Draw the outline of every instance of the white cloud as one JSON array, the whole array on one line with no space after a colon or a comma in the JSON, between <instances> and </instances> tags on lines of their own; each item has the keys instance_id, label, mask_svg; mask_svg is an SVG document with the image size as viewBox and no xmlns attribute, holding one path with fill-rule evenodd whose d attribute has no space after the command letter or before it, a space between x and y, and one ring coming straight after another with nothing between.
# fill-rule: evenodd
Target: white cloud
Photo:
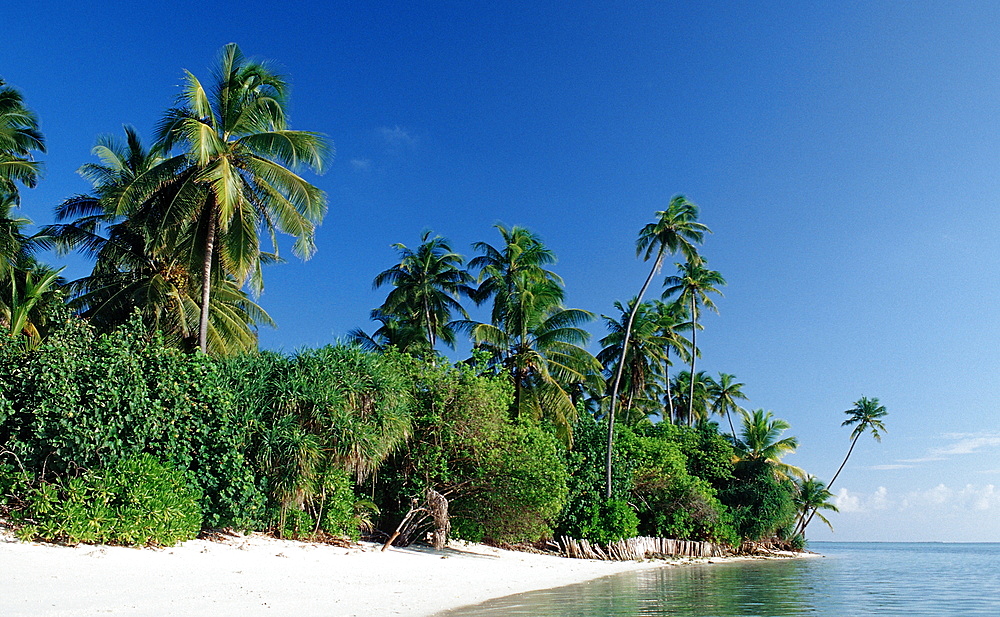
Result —
<instances>
[{"instance_id":1,"label":"white cloud","mask_svg":"<svg viewBox=\"0 0 1000 617\"><path fill-rule=\"evenodd\" d=\"M952 441L953 443L930 449L926 455L922 457L909 459L899 459L895 462L901 464L915 464L946 460L951 457L976 453L993 448L1000 448L1000 433L946 433L941 435L942 439ZM896 469L901 467L887 465L874 467L872 469Z\"/></svg>"},{"instance_id":2,"label":"white cloud","mask_svg":"<svg viewBox=\"0 0 1000 617\"><path fill-rule=\"evenodd\" d=\"M351 159L350 163L352 167L355 171L362 172L370 171L372 163L369 159Z\"/></svg>"},{"instance_id":3,"label":"white cloud","mask_svg":"<svg viewBox=\"0 0 1000 617\"><path fill-rule=\"evenodd\" d=\"M833 500L841 513L858 513L876 510L917 510L927 512L1000 510L1000 493L994 484L978 485L968 484L960 488L952 488L942 483L924 490L912 491L899 495L894 495L885 487L880 487L871 494L863 494L855 493L846 488L841 488Z\"/></svg>"},{"instance_id":4,"label":"white cloud","mask_svg":"<svg viewBox=\"0 0 1000 617\"><path fill-rule=\"evenodd\" d=\"M907 464L885 464L883 465L879 465L873 466L869 469L876 470L892 470L913 468L915 465Z\"/></svg>"},{"instance_id":5,"label":"white cloud","mask_svg":"<svg viewBox=\"0 0 1000 617\"><path fill-rule=\"evenodd\" d=\"M833 501L841 513L859 512L863 511L859 497L855 495L851 495L847 488L841 488Z\"/></svg>"},{"instance_id":6,"label":"white cloud","mask_svg":"<svg viewBox=\"0 0 1000 617\"><path fill-rule=\"evenodd\" d=\"M391 147L396 148L404 146L414 146L419 140L404 128L397 125L393 127L380 127L379 132L384 141Z\"/></svg>"}]
</instances>

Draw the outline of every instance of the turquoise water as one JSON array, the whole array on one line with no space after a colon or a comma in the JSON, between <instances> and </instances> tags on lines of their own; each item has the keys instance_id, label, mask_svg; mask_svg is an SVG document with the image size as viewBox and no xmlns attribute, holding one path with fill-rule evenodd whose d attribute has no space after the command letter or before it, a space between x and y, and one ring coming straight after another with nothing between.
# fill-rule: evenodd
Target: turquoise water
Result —
<instances>
[{"instance_id":1,"label":"turquoise water","mask_svg":"<svg viewBox=\"0 0 1000 617\"><path fill-rule=\"evenodd\" d=\"M842 617L865 616L1000 616L1000 544L813 543L810 549L825 556L811 559L765 560L649 570L616 575L582 584L506 597L463 609L441 613L439 617L528 615L540 617L655 616L741 617L816 616Z\"/></svg>"}]
</instances>

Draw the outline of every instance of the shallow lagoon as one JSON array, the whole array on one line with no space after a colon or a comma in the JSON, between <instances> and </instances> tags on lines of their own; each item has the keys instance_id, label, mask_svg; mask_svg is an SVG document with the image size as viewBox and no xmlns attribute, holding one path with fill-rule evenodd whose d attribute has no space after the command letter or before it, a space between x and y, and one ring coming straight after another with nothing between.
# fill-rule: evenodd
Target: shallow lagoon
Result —
<instances>
[{"instance_id":1,"label":"shallow lagoon","mask_svg":"<svg viewBox=\"0 0 1000 617\"><path fill-rule=\"evenodd\" d=\"M530 615L540 617L657 616L740 617L819 616L992 616L1000 615L1000 544L876 543L815 543L810 548L824 557L801 559L763 560L647 570L611 576L586 583L506 597L478 605L443 613L438 617Z\"/></svg>"}]
</instances>

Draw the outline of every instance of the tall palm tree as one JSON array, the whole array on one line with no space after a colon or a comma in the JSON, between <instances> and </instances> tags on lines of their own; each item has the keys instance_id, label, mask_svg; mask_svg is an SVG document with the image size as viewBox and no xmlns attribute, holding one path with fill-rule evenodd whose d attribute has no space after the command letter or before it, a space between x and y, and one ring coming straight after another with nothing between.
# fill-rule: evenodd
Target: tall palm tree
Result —
<instances>
[{"instance_id":1,"label":"tall palm tree","mask_svg":"<svg viewBox=\"0 0 1000 617\"><path fill-rule=\"evenodd\" d=\"M182 210L177 204L198 194L166 172L170 164L154 149L146 150L134 128L125 127L125 142L109 136L101 137L93 151L101 162L85 164L79 172L94 184L94 193L74 196L56 208L57 221L74 219L68 223L47 226L42 233L43 243L64 252L75 248L96 261L92 274L67 284L72 297L70 304L99 329L108 331L126 322L137 309L151 331L159 331L174 345L191 348L196 344L200 311L198 300L200 284L192 273L198 267L189 260L197 242L193 227L177 216ZM207 340L208 350L217 356L256 349L258 325L274 325L269 316L253 302L230 274L216 270L212 287ZM274 260L273 256L261 255L263 261Z\"/></svg>"},{"instance_id":2,"label":"tall palm tree","mask_svg":"<svg viewBox=\"0 0 1000 617\"><path fill-rule=\"evenodd\" d=\"M302 166L321 172L331 150L325 138L318 133L288 129L286 114L288 90L285 80L266 63L247 60L235 43L224 46L215 73L215 82L209 90L189 71L178 106L168 111L158 128L159 147L166 153L180 146L187 166L181 174L191 191L204 191L204 196L188 214L195 225L201 254L199 348L206 353L213 269L219 268L234 277L236 284L243 286L248 280L259 290L261 284L260 232L266 232L277 250L275 234L278 230L296 237L292 252L305 260L315 252L314 231L326 211L325 193L295 173Z\"/></svg>"},{"instance_id":3,"label":"tall palm tree","mask_svg":"<svg viewBox=\"0 0 1000 617\"><path fill-rule=\"evenodd\" d=\"M692 349L697 351L696 334L698 327L699 308L704 307L718 312L717 307L709 296L710 292L722 296L721 292L717 287L727 284L721 274L706 267L707 263L704 259L697 257L682 264L678 264L678 275L667 277L664 284L667 288L662 296L666 297L675 294L679 295L679 300L685 302L689 307L692 323ZM690 373L695 375L695 360L697 352L690 354ZM692 391L689 395L689 404L693 404L695 400L693 391L694 383L692 380L691 385ZM693 416L693 410L689 410L689 417Z\"/></svg>"},{"instance_id":4,"label":"tall palm tree","mask_svg":"<svg viewBox=\"0 0 1000 617\"><path fill-rule=\"evenodd\" d=\"M462 322L455 326L469 332L476 347L489 352L491 364L507 372L513 382L515 397L514 409L516 414L550 418L567 444L571 441L571 426L577 412L571 394L576 384L587 383L594 390L601 390L600 363L582 347L589 339L589 334L581 326L594 318L591 313L578 309L567 309L562 306L564 291L561 278L543 267L555 262L555 257L536 235L524 228L496 225L505 243L499 249L481 241L472 246L482 254L470 260L470 267L479 269L479 286L474 297L478 305L492 300L492 323Z\"/></svg>"},{"instance_id":5,"label":"tall palm tree","mask_svg":"<svg viewBox=\"0 0 1000 617\"><path fill-rule=\"evenodd\" d=\"M40 172L40 164L33 159L33 152L45 152L44 138L38 128L37 116L25 106L21 93L0 79L0 194L5 195L15 206L20 204L18 184L31 188L35 186Z\"/></svg>"},{"instance_id":6,"label":"tall palm tree","mask_svg":"<svg viewBox=\"0 0 1000 617\"><path fill-rule=\"evenodd\" d=\"M799 514L799 518L796 529L796 533L803 533L805 522L811 511L816 513L820 518L832 531L833 527L829 520L822 514L818 514L818 510L825 510L839 512L838 507L830 501L834 496L822 482L814 476L810 475L796 482L796 490L793 499Z\"/></svg>"},{"instance_id":7,"label":"tall palm tree","mask_svg":"<svg viewBox=\"0 0 1000 617\"><path fill-rule=\"evenodd\" d=\"M787 422L773 417L772 412L758 409L751 412L741 411L742 422L741 439L735 443L738 458L742 460L762 460L768 462L778 478L804 477L805 473L802 469L782 462L783 457L794 452L799 444L795 437L781 438L782 433L791 427Z\"/></svg>"},{"instance_id":8,"label":"tall palm tree","mask_svg":"<svg viewBox=\"0 0 1000 617\"><path fill-rule=\"evenodd\" d=\"M737 440L736 432L731 417L732 413L737 413L743 410L737 402L741 400L748 400L746 395L742 391L742 387L746 384L735 381L735 376L731 374L719 373L719 381L711 380L708 386L708 394L712 411L717 414L726 417L730 425L734 444Z\"/></svg>"},{"instance_id":9,"label":"tall palm tree","mask_svg":"<svg viewBox=\"0 0 1000 617\"><path fill-rule=\"evenodd\" d=\"M640 303L652 279L660 269L665 255L680 252L690 261L698 256L693 244L702 242L704 234L712 232L705 225L697 222L698 208L683 196L679 195L672 198L666 210L657 212L657 220L644 226L640 231L636 246L636 253L646 261L655 254L653 265L636 299L636 307ZM611 498L612 459L615 412L622 371L625 365L624 359L628 349L628 344L635 316L632 311L625 326L624 343L621 350L621 357L611 388L606 459L606 500Z\"/></svg>"},{"instance_id":10,"label":"tall palm tree","mask_svg":"<svg viewBox=\"0 0 1000 617\"><path fill-rule=\"evenodd\" d=\"M869 431L877 442L881 442L881 435L886 429L881 419L888 413L885 407L881 405L878 398L861 397L852 407L844 412L848 417L841 426L848 426L855 425L851 435L851 444L845 458L829 483L828 488L832 486L845 466L857 442L862 435ZM803 533L816 512L814 508L813 513L800 527Z\"/></svg>"},{"instance_id":11,"label":"tall palm tree","mask_svg":"<svg viewBox=\"0 0 1000 617\"><path fill-rule=\"evenodd\" d=\"M431 231L424 231L421 237L421 243L417 249L413 250L400 243L393 245L400 253L399 263L377 275L372 284L375 289L391 283L393 287L379 312L385 315L393 315L405 322L414 324L424 332L432 354L439 338L450 347L455 347L455 329L451 325L453 315L457 314L465 320L470 318L459 301L458 296L472 297L476 292L471 286L474 282L473 277L463 268L464 258L452 250L446 239L439 236L431 237Z\"/></svg>"}]
</instances>

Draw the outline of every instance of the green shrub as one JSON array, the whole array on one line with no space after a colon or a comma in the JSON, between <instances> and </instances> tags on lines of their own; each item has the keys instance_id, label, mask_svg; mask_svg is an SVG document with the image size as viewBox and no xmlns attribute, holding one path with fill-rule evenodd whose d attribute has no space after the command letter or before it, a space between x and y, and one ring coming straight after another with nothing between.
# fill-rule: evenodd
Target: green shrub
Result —
<instances>
[{"instance_id":1,"label":"green shrub","mask_svg":"<svg viewBox=\"0 0 1000 617\"><path fill-rule=\"evenodd\" d=\"M428 486L448 497L453 536L474 541L487 540L502 542L536 540L551 533L551 525L566 500L566 467L560 455L560 444L548 433L532 421L511 420L512 387L506 378L478 375L472 366L452 366L440 360L435 365L397 354L393 359L397 364L399 373L407 376L415 405L412 436L407 447L389 460L379 476L375 491L384 510L380 522L383 529L393 529L409 508L410 498L422 496Z\"/></svg>"},{"instance_id":2,"label":"green shrub","mask_svg":"<svg viewBox=\"0 0 1000 617\"><path fill-rule=\"evenodd\" d=\"M34 486L22 481L14 490L20 492L22 507L12 511L12 517L21 538L70 543L97 543L131 545L170 545L196 537L201 528L200 492L188 484L183 473L163 465L150 455L145 454L120 460L108 468L88 470L78 477L65 477L56 482L41 482Z\"/></svg>"},{"instance_id":3,"label":"green shrub","mask_svg":"<svg viewBox=\"0 0 1000 617\"><path fill-rule=\"evenodd\" d=\"M720 492L720 498L730 509L733 514L734 527L742 538L754 541L774 537L781 528L792 525L796 512L793 500L794 487L790 481L778 479L775 475L773 468L766 460L752 459L739 462L734 469L734 476L729 486Z\"/></svg>"},{"instance_id":4,"label":"green shrub","mask_svg":"<svg viewBox=\"0 0 1000 617\"><path fill-rule=\"evenodd\" d=\"M189 472L202 489L201 507L207 526L231 525L245 528L253 525L264 501L243 453L256 419L247 416L245 407L236 406L217 362L201 355L188 355L166 345L159 338L146 336L143 326L134 320L112 333L98 336L83 320L72 318L53 330L42 345L27 352L0 337L0 448L10 451L29 473L52 480L82 469L108 468L124 459L148 452L175 468Z\"/></svg>"}]
</instances>

